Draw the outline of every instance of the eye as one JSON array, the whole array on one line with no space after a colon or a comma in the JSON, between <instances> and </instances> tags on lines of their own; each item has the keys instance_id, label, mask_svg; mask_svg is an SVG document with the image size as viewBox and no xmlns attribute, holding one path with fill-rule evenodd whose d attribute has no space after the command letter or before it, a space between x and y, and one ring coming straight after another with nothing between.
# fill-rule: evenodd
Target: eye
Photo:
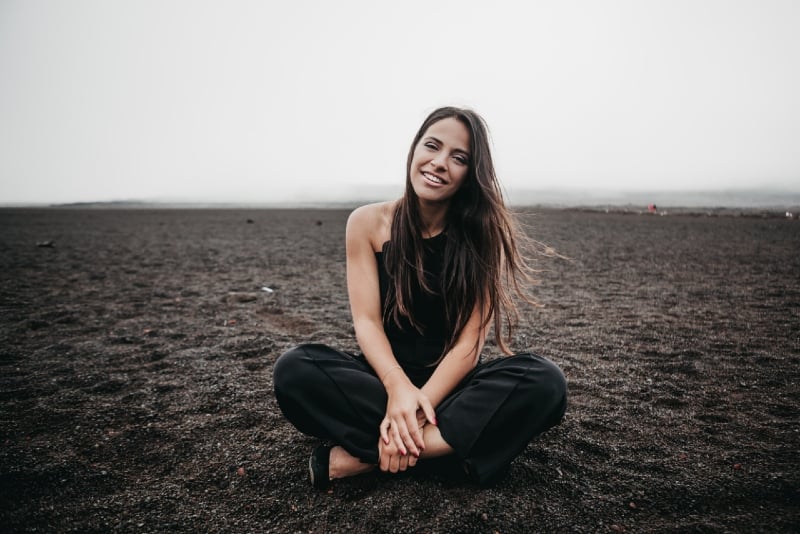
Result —
<instances>
[{"instance_id":1,"label":"eye","mask_svg":"<svg viewBox=\"0 0 800 534\"><path fill-rule=\"evenodd\" d=\"M462 155L458 154L460 155L455 155L454 158L458 164L462 165L468 165L468 159L466 156Z\"/></svg>"},{"instance_id":2,"label":"eye","mask_svg":"<svg viewBox=\"0 0 800 534\"><path fill-rule=\"evenodd\" d=\"M438 148L438 146L434 143L429 141L424 144L425 147L431 150L437 150Z\"/></svg>"}]
</instances>

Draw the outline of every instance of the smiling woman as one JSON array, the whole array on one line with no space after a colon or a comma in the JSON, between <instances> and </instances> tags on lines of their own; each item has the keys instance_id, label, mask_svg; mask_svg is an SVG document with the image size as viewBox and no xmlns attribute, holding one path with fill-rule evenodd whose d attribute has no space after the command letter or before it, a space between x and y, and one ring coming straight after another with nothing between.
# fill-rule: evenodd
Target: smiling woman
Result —
<instances>
[{"instance_id":1,"label":"smiling woman","mask_svg":"<svg viewBox=\"0 0 800 534\"><path fill-rule=\"evenodd\" d=\"M530 281L529 270L517 246L520 236L512 215L505 206L493 166L486 127L481 117L472 111L447 106L430 113L413 140L407 162L405 195L398 200L359 207L349 216L346 233L348 291L356 336L363 354L350 354L319 344L300 345L279 357L274 374L275 395L284 414L298 430L330 442L315 449L308 460L312 485L324 489L330 481L379 468L394 473L414 467L418 461L441 456L451 456L474 481L484 484L498 479L531 439L560 421L566 409L566 382L558 366L540 356L527 352L481 362L481 353L490 323L494 326L499 348L511 355L503 335L505 324L508 341L516 312L511 294L513 290L526 300L525 283Z\"/></svg>"}]
</instances>

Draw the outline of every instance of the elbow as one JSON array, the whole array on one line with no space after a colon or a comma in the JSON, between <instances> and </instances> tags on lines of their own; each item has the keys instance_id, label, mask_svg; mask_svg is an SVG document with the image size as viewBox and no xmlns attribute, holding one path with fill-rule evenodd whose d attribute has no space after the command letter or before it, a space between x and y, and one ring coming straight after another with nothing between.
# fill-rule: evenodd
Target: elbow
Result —
<instances>
[{"instance_id":1,"label":"elbow","mask_svg":"<svg viewBox=\"0 0 800 534\"><path fill-rule=\"evenodd\" d=\"M470 362L471 368L475 368L479 362L481 353L482 351L483 343L476 345L473 349L470 354Z\"/></svg>"},{"instance_id":2,"label":"elbow","mask_svg":"<svg viewBox=\"0 0 800 534\"><path fill-rule=\"evenodd\" d=\"M353 321L353 326L356 339L359 344L367 337L368 337L374 332L383 332L383 325L371 319L361 319Z\"/></svg>"},{"instance_id":3,"label":"elbow","mask_svg":"<svg viewBox=\"0 0 800 534\"><path fill-rule=\"evenodd\" d=\"M468 364L470 369L474 369L479 362L481 353L483 348L483 341L479 338L472 346L468 347L463 356L463 361Z\"/></svg>"}]
</instances>

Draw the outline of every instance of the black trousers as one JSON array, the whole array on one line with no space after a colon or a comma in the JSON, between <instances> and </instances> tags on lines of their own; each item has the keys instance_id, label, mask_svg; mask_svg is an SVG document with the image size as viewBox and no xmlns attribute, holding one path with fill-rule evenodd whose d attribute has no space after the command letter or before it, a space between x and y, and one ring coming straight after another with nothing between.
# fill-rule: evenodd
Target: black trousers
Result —
<instances>
[{"instance_id":1,"label":"black trousers","mask_svg":"<svg viewBox=\"0 0 800 534\"><path fill-rule=\"evenodd\" d=\"M515 457L519 455L534 437L560 422L566 408L567 387L563 374L555 364L538 355L523 353L478 364L436 409L437 423L443 438L454 450L455 455L462 460L468 474L479 483L488 483L504 472ZM290 350L277 360L274 371L274 384L277 401L285 416L300 432L339 444L351 454L366 463L378 464L379 426L385 415L388 393L364 357L339 351L322 344L305 344Z\"/></svg>"}]
</instances>

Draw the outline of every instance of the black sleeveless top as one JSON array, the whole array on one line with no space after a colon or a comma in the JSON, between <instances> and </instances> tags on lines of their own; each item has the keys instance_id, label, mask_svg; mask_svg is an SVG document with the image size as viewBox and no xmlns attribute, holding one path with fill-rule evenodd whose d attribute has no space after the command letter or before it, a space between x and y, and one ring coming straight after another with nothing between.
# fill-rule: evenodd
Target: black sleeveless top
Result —
<instances>
[{"instance_id":1,"label":"black sleeveless top","mask_svg":"<svg viewBox=\"0 0 800 534\"><path fill-rule=\"evenodd\" d=\"M445 303L440 287L444 258L444 251L447 240L444 232L424 241L423 264L427 284L436 294L429 294L420 287L414 287L412 291L412 305L413 315L422 328L422 332L417 331L404 316L400 318L400 327L395 322L391 316L386 314L387 296L391 281L384 265L384 253L391 245L389 241L384 244L381 252L375 252L378 265L381 305L384 314L383 325L395 357L413 383L420 385L426 381L435 369L433 365L441 356L446 342Z\"/></svg>"}]
</instances>

